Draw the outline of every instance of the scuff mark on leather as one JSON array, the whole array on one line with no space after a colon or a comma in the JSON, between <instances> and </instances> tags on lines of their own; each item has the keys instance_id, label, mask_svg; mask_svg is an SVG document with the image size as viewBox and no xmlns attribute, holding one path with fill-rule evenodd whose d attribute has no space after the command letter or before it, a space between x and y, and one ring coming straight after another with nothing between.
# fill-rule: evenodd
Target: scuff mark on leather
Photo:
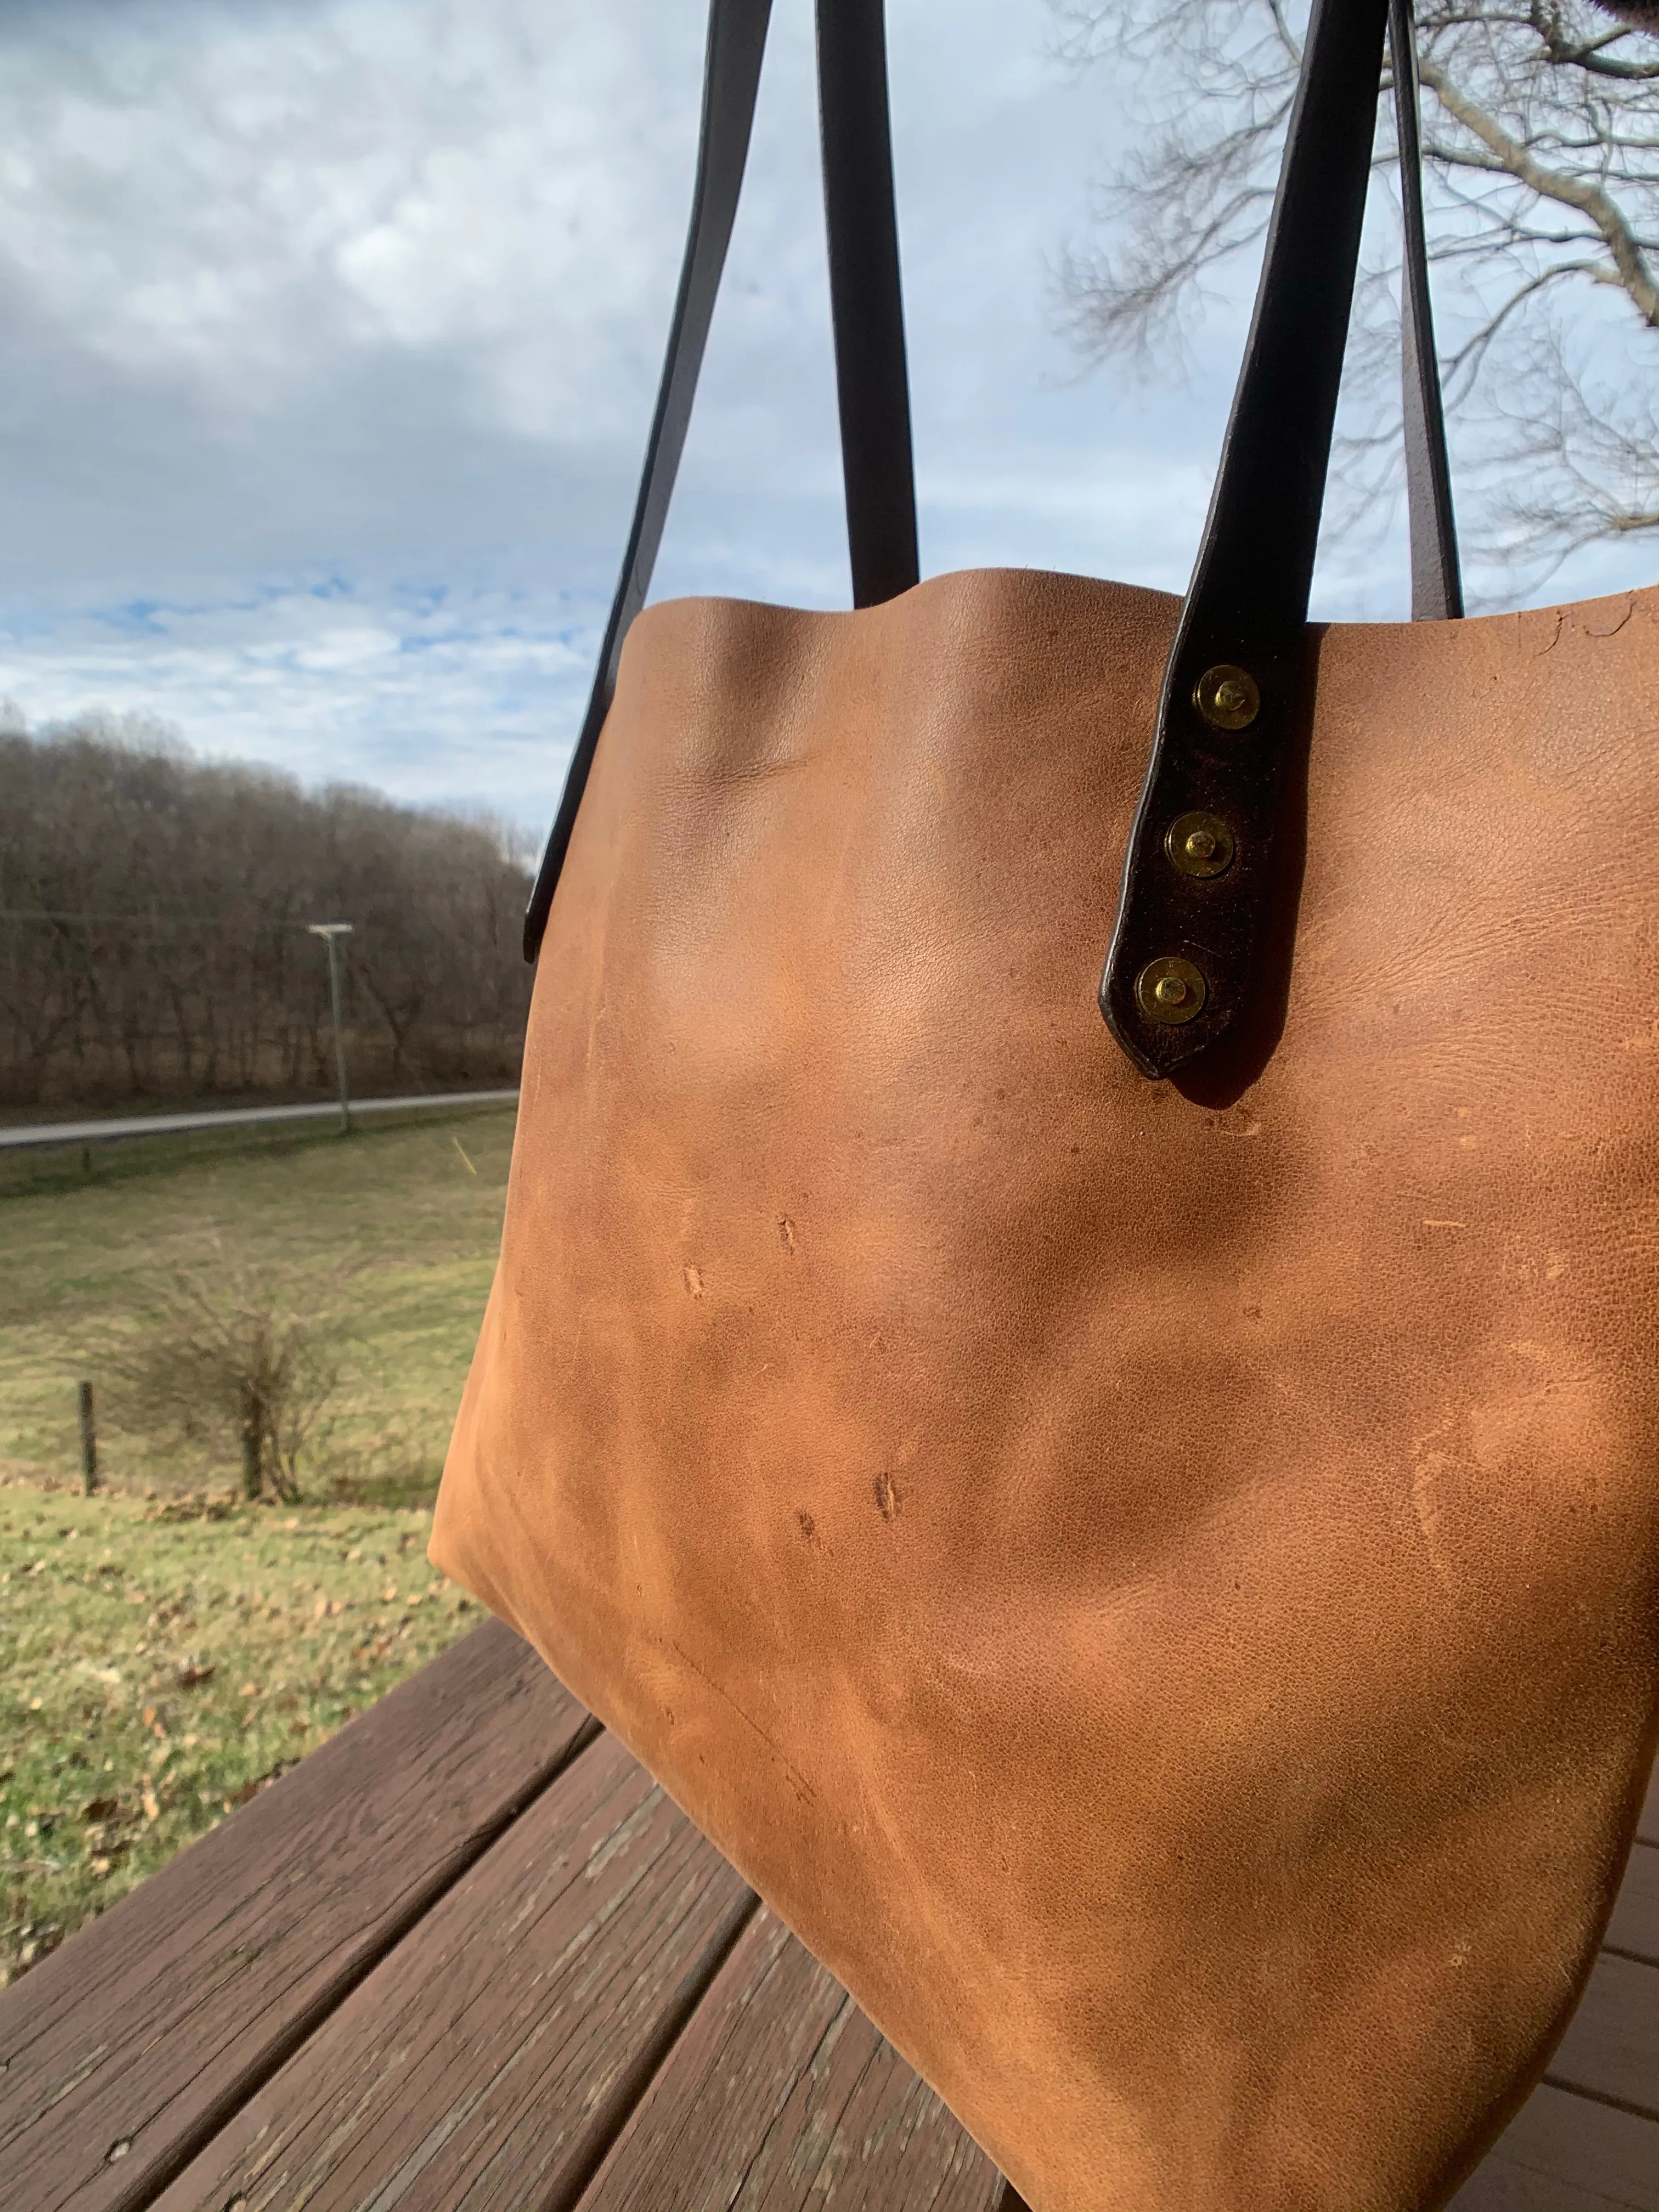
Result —
<instances>
[{"instance_id":1,"label":"scuff mark on leather","mask_svg":"<svg viewBox=\"0 0 1659 2212\"><path fill-rule=\"evenodd\" d=\"M1443 1450L1421 1451L1411 1480L1411 1502L1426 1560L1438 1584L1449 1595L1456 1595L1456 1586L1442 1558L1437 1528L1438 1510L1431 1493L1435 1484L1455 1464L1452 1455Z\"/></svg>"},{"instance_id":2,"label":"scuff mark on leather","mask_svg":"<svg viewBox=\"0 0 1659 2212\"><path fill-rule=\"evenodd\" d=\"M669 1648L693 1674L741 1720L764 1747L782 1770L804 1804L815 1804L818 1799L816 1790L757 1722L742 1707L718 1681L706 1673L677 1641L671 1640Z\"/></svg>"},{"instance_id":3,"label":"scuff mark on leather","mask_svg":"<svg viewBox=\"0 0 1659 2212\"><path fill-rule=\"evenodd\" d=\"M608 1018L608 1001L602 998L589 1023L584 1065L585 1070L591 1073L599 1040L598 1034L600 1024Z\"/></svg>"},{"instance_id":4,"label":"scuff mark on leather","mask_svg":"<svg viewBox=\"0 0 1659 2212\"><path fill-rule=\"evenodd\" d=\"M1637 602L1635 593L1631 593L1628 597L1625 611L1616 623L1609 629L1593 628L1587 623L1584 627L1584 635L1600 639L1614 637L1625 628L1635 612Z\"/></svg>"}]
</instances>

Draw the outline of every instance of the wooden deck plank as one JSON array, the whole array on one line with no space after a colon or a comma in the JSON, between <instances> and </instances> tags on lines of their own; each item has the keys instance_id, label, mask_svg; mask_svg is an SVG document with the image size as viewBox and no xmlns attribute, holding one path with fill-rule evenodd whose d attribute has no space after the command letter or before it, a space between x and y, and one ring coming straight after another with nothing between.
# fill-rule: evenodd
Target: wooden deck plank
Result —
<instances>
[{"instance_id":1,"label":"wooden deck plank","mask_svg":"<svg viewBox=\"0 0 1659 2212\"><path fill-rule=\"evenodd\" d=\"M1582 2001L1547 2071L1546 2081L1615 2102L1659 2123L1659 1967L1604 1952L1597 1961Z\"/></svg>"},{"instance_id":2,"label":"wooden deck plank","mask_svg":"<svg viewBox=\"0 0 1659 2212\"><path fill-rule=\"evenodd\" d=\"M155 2212L219 2212L232 2202L251 2212L339 2212L396 2203L401 2212L520 2212L573 2202L754 1911L755 1899L738 1875L613 1738L591 1746L430 1912L158 2199Z\"/></svg>"},{"instance_id":3,"label":"wooden deck plank","mask_svg":"<svg viewBox=\"0 0 1659 2212\"><path fill-rule=\"evenodd\" d=\"M1546 2083L1534 2093L1483 2165L1453 2199L1448 2212L1603 2212L1611 2206L1624 2212L1659 2212L1659 2125Z\"/></svg>"},{"instance_id":4,"label":"wooden deck plank","mask_svg":"<svg viewBox=\"0 0 1659 2212\"><path fill-rule=\"evenodd\" d=\"M446 2212L996 2212L1003 2187L993 2166L828 1975L764 1909L754 1916L741 1882L509 1631L493 1622L464 1640L0 1996L0 2160L6 2212L284 2212L291 2205ZM1455 2203L1458 2212L1659 2212L1659 1775L1654 1778L1608 1944L1547 2080Z\"/></svg>"},{"instance_id":5,"label":"wooden deck plank","mask_svg":"<svg viewBox=\"0 0 1659 2212\"><path fill-rule=\"evenodd\" d=\"M580 2203L578 2212L993 2212L1001 2198L1002 2179L946 2109L889 2046L835 1980L765 1907L756 1916Z\"/></svg>"},{"instance_id":6,"label":"wooden deck plank","mask_svg":"<svg viewBox=\"0 0 1659 2212\"><path fill-rule=\"evenodd\" d=\"M1605 1939L1605 1947L1659 1966L1659 1844L1637 1844L1633 1849Z\"/></svg>"},{"instance_id":7,"label":"wooden deck plank","mask_svg":"<svg viewBox=\"0 0 1659 2212\"><path fill-rule=\"evenodd\" d=\"M0 1995L0 2157L9 2212L134 2212L177 2172L549 1781L596 1727L522 1640L493 1621L461 1640Z\"/></svg>"}]
</instances>

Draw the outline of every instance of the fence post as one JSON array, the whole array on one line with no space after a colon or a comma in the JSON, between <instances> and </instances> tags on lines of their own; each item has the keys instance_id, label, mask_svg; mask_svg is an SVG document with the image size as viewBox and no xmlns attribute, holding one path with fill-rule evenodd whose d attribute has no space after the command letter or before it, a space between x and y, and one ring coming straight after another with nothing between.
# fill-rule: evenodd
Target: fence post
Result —
<instances>
[{"instance_id":1,"label":"fence post","mask_svg":"<svg viewBox=\"0 0 1659 2212\"><path fill-rule=\"evenodd\" d=\"M77 1385L77 1402L82 1474L85 1495L93 1495L98 1487L98 1471L93 1385L90 1380L82 1379Z\"/></svg>"}]
</instances>

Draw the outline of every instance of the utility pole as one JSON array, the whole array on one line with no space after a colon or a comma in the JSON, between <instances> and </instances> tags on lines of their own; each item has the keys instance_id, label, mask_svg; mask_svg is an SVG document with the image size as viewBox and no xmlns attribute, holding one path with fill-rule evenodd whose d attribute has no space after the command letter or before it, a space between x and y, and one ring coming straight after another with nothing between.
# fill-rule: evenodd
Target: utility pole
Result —
<instances>
[{"instance_id":1,"label":"utility pole","mask_svg":"<svg viewBox=\"0 0 1659 2212\"><path fill-rule=\"evenodd\" d=\"M338 939L353 933L353 926L344 921L308 925L309 933L325 939L327 951L334 1048L343 1131L349 1133L351 1128L346 1062L342 1024L339 979Z\"/></svg>"}]
</instances>

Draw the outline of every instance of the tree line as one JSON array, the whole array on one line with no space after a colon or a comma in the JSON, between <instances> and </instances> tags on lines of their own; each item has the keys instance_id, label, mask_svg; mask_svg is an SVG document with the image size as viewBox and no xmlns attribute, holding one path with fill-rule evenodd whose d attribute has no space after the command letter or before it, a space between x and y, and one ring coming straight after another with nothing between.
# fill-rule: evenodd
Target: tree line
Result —
<instances>
[{"instance_id":1,"label":"tree line","mask_svg":"<svg viewBox=\"0 0 1659 2212\"><path fill-rule=\"evenodd\" d=\"M0 1105L14 1108L328 1093L335 1083L326 957L309 923L343 921L343 1027L353 1091L462 1087L517 1081L531 983L519 946L530 878L524 852L504 826L410 808L355 787L307 793L294 779L264 768L203 761L143 718L93 717L36 733L13 726L0 739Z\"/></svg>"}]
</instances>

